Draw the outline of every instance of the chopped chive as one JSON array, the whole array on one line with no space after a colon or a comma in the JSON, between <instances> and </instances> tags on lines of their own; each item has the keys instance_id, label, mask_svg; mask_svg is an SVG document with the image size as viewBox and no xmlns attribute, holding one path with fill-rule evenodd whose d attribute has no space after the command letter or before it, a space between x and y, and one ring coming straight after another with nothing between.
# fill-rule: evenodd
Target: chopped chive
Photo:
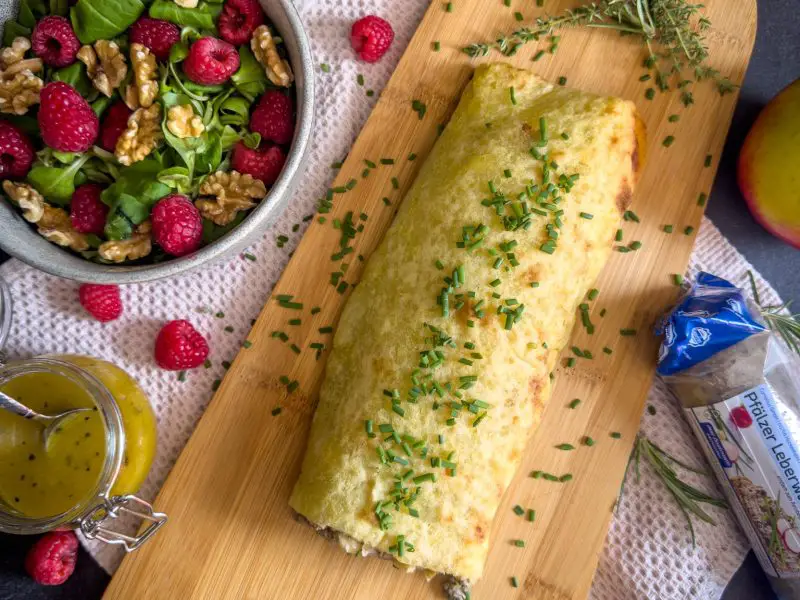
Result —
<instances>
[{"instance_id":1,"label":"chopped chive","mask_svg":"<svg viewBox=\"0 0 800 600\"><path fill-rule=\"evenodd\" d=\"M523 15L521 12L518 11L514 13L514 16L517 21L520 22L524 20L524 16Z\"/></svg>"},{"instance_id":2,"label":"chopped chive","mask_svg":"<svg viewBox=\"0 0 800 600\"><path fill-rule=\"evenodd\" d=\"M495 279L489 283L490 286L495 287L499 286L502 283L500 279Z\"/></svg>"},{"instance_id":3,"label":"chopped chive","mask_svg":"<svg viewBox=\"0 0 800 600\"><path fill-rule=\"evenodd\" d=\"M666 233L671 234L673 231L673 226L672 224L668 224L663 226L663 231Z\"/></svg>"},{"instance_id":4,"label":"chopped chive","mask_svg":"<svg viewBox=\"0 0 800 600\"><path fill-rule=\"evenodd\" d=\"M648 100L653 100L655 96L655 90L652 88L648 88L645 92L645 98Z\"/></svg>"},{"instance_id":5,"label":"chopped chive","mask_svg":"<svg viewBox=\"0 0 800 600\"><path fill-rule=\"evenodd\" d=\"M511 178L512 176L512 172L508 169L506 169L503 171L505 179L506 178Z\"/></svg>"},{"instance_id":6,"label":"chopped chive","mask_svg":"<svg viewBox=\"0 0 800 600\"><path fill-rule=\"evenodd\" d=\"M282 412L282 408L280 406L273 408L271 412L272 416L277 416Z\"/></svg>"},{"instance_id":7,"label":"chopped chive","mask_svg":"<svg viewBox=\"0 0 800 600\"><path fill-rule=\"evenodd\" d=\"M581 218L589 220L593 219L593 214L584 212L580 212L579 215Z\"/></svg>"},{"instance_id":8,"label":"chopped chive","mask_svg":"<svg viewBox=\"0 0 800 600\"><path fill-rule=\"evenodd\" d=\"M668 121L672 123L679 121L680 117L680 115L676 114L672 114L668 116Z\"/></svg>"},{"instance_id":9,"label":"chopped chive","mask_svg":"<svg viewBox=\"0 0 800 600\"><path fill-rule=\"evenodd\" d=\"M670 147L673 143L675 141L675 137L671 135L667 135L662 142L663 147Z\"/></svg>"},{"instance_id":10,"label":"chopped chive","mask_svg":"<svg viewBox=\"0 0 800 600\"><path fill-rule=\"evenodd\" d=\"M613 350L607 346L603 348L603 352L608 355L611 355L613 352Z\"/></svg>"},{"instance_id":11,"label":"chopped chive","mask_svg":"<svg viewBox=\"0 0 800 600\"><path fill-rule=\"evenodd\" d=\"M574 367L576 363L576 359L573 357L571 357L566 360L566 366L570 368Z\"/></svg>"},{"instance_id":12,"label":"chopped chive","mask_svg":"<svg viewBox=\"0 0 800 600\"><path fill-rule=\"evenodd\" d=\"M534 522L536 513L534 509L528 509L527 513L527 517L526 517L529 522Z\"/></svg>"},{"instance_id":13,"label":"chopped chive","mask_svg":"<svg viewBox=\"0 0 800 600\"><path fill-rule=\"evenodd\" d=\"M712 162L712 156L711 154L707 154L704 161L704 167L708 168L709 167L711 166Z\"/></svg>"},{"instance_id":14,"label":"chopped chive","mask_svg":"<svg viewBox=\"0 0 800 600\"><path fill-rule=\"evenodd\" d=\"M407 158L408 161L413 161L415 160L417 156L415 152L414 154L413 152L409 154Z\"/></svg>"},{"instance_id":15,"label":"chopped chive","mask_svg":"<svg viewBox=\"0 0 800 600\"><path fill-rule=\"evenodd\" d=\"M632 336L636 335L637 331L638 330L630 328L626 328L624 329L620 329L619 333L623 336Z\"/></svg>"},{"instance_id":16,"label":"chopped chive","mask_svg":"<svg viewBox=\"0 0 800 600\"><path fill-rule=\"evenodd\" d=\"M519 548L524 548L525 546L525 541L521 539L517 539L512 541L513 545Z\"/></svg>"},{"instance_id":17,"label":"chopped chive","mask_svg":"<svg viewBox=\"0 0 800 600\"><path fill-rule=\"evenodd\" d=\"M691 226L687 226L684 230L684 234L688 236L693 234L692 233L694 232L694 227Z\"/></svg>"},{"instance_id":18,"label":"chopped chive","mask_svg":"<svg viewBox=\"0 0 800 600\"><path fill-rule=\"evenodd\" d=\"M357 82L359 86L363 86L364 84L364 77L361 73L357 74Z\"/></svg>"},{"instance_id":19,"label":"chopped chive","mask_svg":"<svg viewBox=\"0 0 800 600\"><path fill-rule=\"evenodd\" d=\"M540 137L541 141L546 142L548 138L547 127L547 122L545 117L540 117L539 120Z\"/></svg>"},{"instance_id":20,"label":"chopped chive","mask_svg":"<svg viewBox=\"0 0 800 600\"><path fill-rule=\"evenodd\" d=\"M558 78L558 84L561 86L565 86L567 82L567 77L562 76Z\"/></svg>"},{"instance_id":21,"label":"chopped chive","mask_svg":"<svg viewBox=\"0 0 800 600\"><path fill-rule=\"evenodd\" d=\"M657 411L654 405L649 405L648 404L647 409L648 414L653 415L654 415L658 412Z\"/></svg>"},{"instance_id":22,"label":"chopped chive","mask_svg":"<svg viewBox=\"0 0 800 600\"><path fill-rule=\"evenodd\" d=\"M592 288L587 295L587 298L591 301L595 300L599 295L599 290L595 288Z\"/></svg>"},{"instance_id":23,"label":"chopped chive","mask_svg":"<svg viewBox=\"0 0 800 600\"><path fill-rule=\"evenodd\" d=\"M638 241L634 241L630 243L628 247L632 250L637 250L641 248L642 246L642 242Z\"/></svg>"},{"instance_id":24,"label":"chopped chive","mask_svg":"<svg viewBox=\"0 0 800 600\"><path fill-rule=\"evenodd\" d=\"M646 73L639 77L639 81L642 82L643 82L647 81L651 79L651 75Z\"/></svg>"},{"instance_id":25,"label":"chopped chive","mask_svg":"<svg viewBox=\"0 0 800 600\"><path fill-rule=\"evenodd\" d=\"M567 482L573 479L573 475L569 473L567 473L558 478L558 481L563 482Z\"/></svg>"},{"instance_id":26,"label":"chopped chive","mask_svg":"<svg viewBox=\"0 0 800 600\"><path fill-rule=\"evenodd\" d=\"M619 242L622 241L623 237L623 231L622 229L618 229L616 232L615 237L615 241Z\"/></svg>"},{"instance_id":27,"label":"chopped chive","mask_svg":"<svg viewBox=\"0 0 800 600\"><path fill-rule=\"evenodd\" d=\"M219 379L217 379L212 382L212 391L216 392L220 386L221 384L221 380Z\"/></svg>"},{"instance_id":28,"label":"chopped chive","mask_svg":"<svg viewBox=\"0 0 800 600\"><path fill-rule=\"evenodd\" d=\"M334 331L332 326L326 326L318 329L319 333L324 334L330 333Z\"/></svg>"},{"instance_id":29,"label":"chopped chive","mask_svg":"<svg viewBox=\"0 0 800 600\"><path fill-rule=\"evenodd\" d=\"M563 443L555 446L555 448L561 450L566 451L570 451L575 449L576 448L572 445L568 443Z\"/></svg>"},{"instance_id":30,"label":"chopped chive","mask_svg":"<svg viewBox=\"0 0 800 600\"><path fill-rule=\"evenodd\" d=\"M301 325L301 319L290 319L288 322L288 324L293 326L297 326Z\"/></svg>"},{"instance_id":31,"label":"chopped chive","mask_svg":"<svg viewBox=\"0 0 800 600\"><path fill-rule=\"evenodd\" d=\"M516 576L512 576L510 580L511 582L511 586L515 588L518 588L519 586L518 580Z\"/></svg>"},{"instance_id":32,"label":"chopped chive","mask_svg":"<svg viewBox=\"0 0 800 600\"><path fill-rule=\"evenodd\" d=\"M581 403L581 399L576 398L571 401L567 406L571 409L575 409Z\"/></svg>"},{"instance_id":33,"label":"chopped chive","mask_svg":"<svg viewBox=\"0 0 800 600\"><path fill-rule=\"evenodd\" d=\"M517 103L515 95L515 89L512 85L509 89L510 100L512 105L516 105Z\"/></svg>"},{"instance_id":34,"label":"chopped chive","mask_svg":"<svg viewBox=\"0 0 800 600\"><path fill-rule=\"evenodd\" d=\"M433 50L437 52L440 51L441 47L441 45L439 41L434 41L432 45L433 46Z\"/></svg>"},{"instance_id":35,"label":"chopped chive","mask_svg":"<svg viewBox=\"0 0 800 600\"><path fill-rule=\"evenodd\" d=\"M294 344L291 344L290 346L291 350L297 354L300 354L301 352L300 348Z\"/></svg>"},{"instance_id":36,"label":"chopped chive","mask_svg":"<svg viewBox=\"0 0 800 600\"><path fill-rule=\"evenodd\" d=\"M445 11L448 12L452 12L453 10L453 3L451 2L447 2L445 5Z\"/></svg>"},{"instance_id":37,"label":"chopped chive","mask_svg":"<svg viewBox=\"0 0 800 600\"><path fill-rule=\"evenodd\" d=\"M697 205L701 207L705 207L707 200L707 195L704 193L700 193L697 200Z\"/></svg>"},{"instance_id":38,"label":"chopped chive","mask_svg":"<svg viewBox=\"0 0 800 600\"><path fill-rule=\"evenodd\" d=\"M676 286L680 286L684 283L684 279L683 275L679 274L673 274L672 276L673 282Z\"/></svg>"},{"instance_id":39,"label":"chopped chive","mask_svg":"<svg viewBox=\"0 0 800 600\"><path fill-rule=\"evenodd\" d=\"M533 56L532 60L534 61L538 61L539 60L546 54L544 50L540 50Z\"/></svg>"},{"instance_id":40,"label":"chopped chive","mask_svg":"<svg viewBox=\"0 0 800 600\"><path fill-rule=\"evenodd\" d=\"M394 189L399 189L399 182L397 178L396 177L392 177L391 180L391 184Z\"/></svg>"},{"instance_id":41,"label":"chopped chive","mask_svg":"<svg viewBox=\"0 0 800 600\"><path fill-rule=\"evenodd\" d=\"M523 515L525 513L525 509L519 505L515 505L513 508L514 513L519 516Z\"/></svg>"},{"instance_id":42,"label":"chopped chive","mask_svg":"<svg viewBox=\"0 0 800 600\"><path fill-rule=\"evenodd\" d=\"M591 437L587 436L586 435L583 439L583 444L587 446L593 446L595 442L594 441Z\"/></svg>"},{"instance_id":43,"label":"chopped chive","mask_svg":"<svg viewBox=\"0 0 800 600\"><path fill-rule=\"evenodd\" d=\"M621 433L617 432L611 432L610 435L611 438L615 439L619 439L622 437Z\"/></svg>"},{"instance_id":44,"label":"chopped chive","mask_svg":"<svg viewBox=\"0 0 800 600\"><path fill-rule=\"evenodd\" d=\"M325 73L329 73L331 70L331 68L329 64L325 63L321 63L320 65L320 69Z\"/></svg>"}]
</instances>

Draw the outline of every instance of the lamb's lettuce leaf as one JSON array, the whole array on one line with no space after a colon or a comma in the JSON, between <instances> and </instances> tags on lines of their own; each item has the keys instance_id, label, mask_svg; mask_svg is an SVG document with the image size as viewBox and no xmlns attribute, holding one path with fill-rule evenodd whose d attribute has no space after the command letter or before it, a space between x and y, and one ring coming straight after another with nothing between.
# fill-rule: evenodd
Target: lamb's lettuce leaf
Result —
<instances>
[{"instance_id":1,"label":"lamb's lettuce leaf","mask_svg":"<svg viewBox=\"0 0 800 600\"><path fill-rule=\"evenodd\" d=\"M90 44L100 39L111 39L125 32L139 17L145 11L145 4L140 0L78 0L77 4L70 9L70 15L73 28L81 43Z\"/></svg>"}]
</instances>

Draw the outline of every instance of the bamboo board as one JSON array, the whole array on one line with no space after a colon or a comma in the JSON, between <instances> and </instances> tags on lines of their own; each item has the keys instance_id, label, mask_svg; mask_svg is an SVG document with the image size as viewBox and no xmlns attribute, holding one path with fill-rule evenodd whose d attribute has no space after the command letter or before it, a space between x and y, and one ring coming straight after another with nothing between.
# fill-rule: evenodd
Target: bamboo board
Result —
<instances>
[{"instance_id":1,"label":"bamboo board","mask_svg":"<svg viewBox=\"0 0 800 600\"><path fill-rule=\"evenodd\" d=\"M395 599L441 598L441 587L418 574L406 575L384 560L352 558L295 520L286 502L299 470L327 352L318 361L308 344L332 339L317 329L335 323L346 298L328 283L340 234L330 223L350 211L370 217L353 244L357 253L369 258L395 213L382 202L384 195L398 204L436 139L438 125L447 122L474 65L458 48L516 28L514 10L536 17L533 1L513 0L510 10L499 0L456 0L450 14L434 0L335 181L338 187L355 177L358 186L337 196L326 224L313 221L249 336L252 346L241 351L155 502L158 509L169 514L169 524L141 549L126 558L107 591L108 599ZM566 30L557 53L532 63L533 44L512 58L493 56L533 70L552 81L565 75L571 87L635 99L647 124L649 136L648 162L632 205L642 222L625 224L625 241L642 240L643 249L626 254L614 253L598 283L601 295L592 307L608 309L593 337L576 327L574 345L595 350L596 359L557 372L554 395L520 469L497 513L485 576L473 591L472 598L582 599L587 596L654 371L657 341L648 333L653 321L678 295L670 274L684 272L695 236L682 233L686 226L698 227L704 210L697 204L698 193L709 191L736 101L736 93L720 97L710 84L694 86L695 106L684 110L677 93L658 94L652 102L644 99L642 48L635 41L602 31ZM756 1L707 0L707 14L715 25L708 38L713 65L741 83L755 38ZM305 350L299 355L269 334L302 315L302 327L291 327L292 341ZM556 484L527 477L532 469L575 475L570 483ZM596 446L563 453L553 448L556 443L579 440L586 434L599 441ZM522 527L510 507L517 504L537 509L536 525ZM279 307L273 296L290 293L306 305L301 314ZM396 165L376 167L367 179L360 179L364 157L375 161L394 156ZM411 109L411 99L422 99L428 110L423 120ZM363 265L354 259L345 279L356 283ZM290 395L280 376L300 381L300 387ZM573 4L547 0L552 13ZM620 337L619 328L637 328L636 337ZM584 400L577 410L564 410L573 397ZM523 550L507 542L521 536L528 542ZM676 136L671 148L661 145L666 135ZM508 577L517 575L521 587L512 589ZM676 225L671 236L661 230L667 222ZM681 114L680 123L667 122L671 113ZM615 349L610 357L599 351L605 345ZM612 430L622 434L620 441L608 438ZM434 40L441 42L441 52L431 51ZM709 153L713 158L709 169L702 164ZM278 405L284 409L278 417L270 413ZM419 155L416 161L405 160L411 151Z\"/></svg>"}]
</instances>

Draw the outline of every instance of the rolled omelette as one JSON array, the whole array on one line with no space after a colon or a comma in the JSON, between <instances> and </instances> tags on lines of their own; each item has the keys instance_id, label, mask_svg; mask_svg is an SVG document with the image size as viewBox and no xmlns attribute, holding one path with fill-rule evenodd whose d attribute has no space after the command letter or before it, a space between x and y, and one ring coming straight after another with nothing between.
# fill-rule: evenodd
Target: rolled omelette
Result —
<instances>
[{"instance_id":1,"label":"rolled omelette","mask_svg":"<svg viewBox=\"0 0 800 600\"><path fill-rule=\"evenodd\" d=\"M451 575L467 585L479 579L488 553L491 524L503 495L522 460L524 448L540 420L551 391L551 375L561 349L567 344L579 306L609 257L622 213L628 207L643 159L644 128L633 103L554 85L529 72L503 64L478 66L451 119L409 191L390 229L366 266L362 278L345 306L334 338L300 476L289 505L324 534L335 539L350 553L390 555L403 566Z\"/></svg>"}]
</instances>

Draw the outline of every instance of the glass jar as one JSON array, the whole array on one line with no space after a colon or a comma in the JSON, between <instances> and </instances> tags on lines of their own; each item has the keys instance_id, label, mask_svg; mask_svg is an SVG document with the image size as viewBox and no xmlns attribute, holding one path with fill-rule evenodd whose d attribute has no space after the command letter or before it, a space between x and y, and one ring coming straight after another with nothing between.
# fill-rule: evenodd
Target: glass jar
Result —
<instances>
[{"instance_id":1,"label":"glass jar","mask_svg":"<svg viewBox=\"0 0 800 600\"><path fill-rule=\"evenodd\" d=\"M156 512L150 504L134 495L147 475L155 453L156 436L155 417L144 393L125 371L108 362L81 356L57 355L4 362L0 353L0 389L27 406L43 414L57 414L73 408L91 409L67 418L45 438L42 426L0 409L0 531L15 534L36 534L59 529L80 529L87 538L123 546L126 551L133 551L153 535L166 521L166 515ZM0 351L7 336L11 310L10 294L0 278ZM127 534L132 517L142 521L138 534Z\"/></svg>"}]
</instances>

